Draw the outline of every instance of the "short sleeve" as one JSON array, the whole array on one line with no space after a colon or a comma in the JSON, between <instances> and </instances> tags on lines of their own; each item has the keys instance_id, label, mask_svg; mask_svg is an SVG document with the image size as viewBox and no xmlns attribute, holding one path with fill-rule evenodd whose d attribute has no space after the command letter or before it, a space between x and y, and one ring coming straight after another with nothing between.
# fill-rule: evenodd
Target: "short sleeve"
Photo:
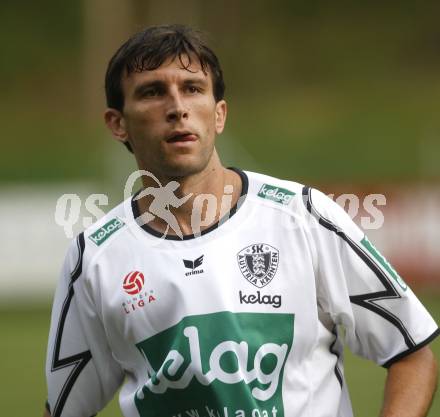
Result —
<instances>
[{"instance_id":1,"label":"short sleeve","mask_svg":"<svg viewBox=\"0 0 440 417\"><path fill-rule=\"evenodd\" d=\"M310 230L317 256L317 289L318 305L322 312L330 317L334 324L341 325L345 330L346 343L352 352L386 367L402 357L424 346L439 334L438 326L421 303L399 275L368 239L360 228L355 224L344 210L321 192L305 187L303 191L303 201L310 215Z\"/></svg>"},{"instance_id":2,"label":"short sleeve","mask_svg":"<svg viewBox=\"0 0 440 417\"><path fill-rule=\"evenodd\" d=\"M76 240L72 242L65 260L55 295L52 312L46 363L46 375L48 391L48 400L47 405L52 417L89 417L96 414L100 410L110 401L123 380L123 373L117 362L113 358L110 350L107 344L103 328L99 319L94 312L93 304L84 288L84 272L83 258L85 246L84 237L81 233Z\"/></svg>"}]
</instances>

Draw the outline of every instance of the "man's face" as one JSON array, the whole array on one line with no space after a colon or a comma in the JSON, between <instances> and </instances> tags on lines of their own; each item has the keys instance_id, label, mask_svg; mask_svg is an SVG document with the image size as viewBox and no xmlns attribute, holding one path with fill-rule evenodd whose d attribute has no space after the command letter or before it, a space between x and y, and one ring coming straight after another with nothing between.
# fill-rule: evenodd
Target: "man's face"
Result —
<instances>
[{"instance_id":1,"label":"man's face","mask_svg":"<svg viewBox=\"0 0 440 417\"><path fill-rule=\"evenodd\" d=\"M157 70L130 73L122 79L122 85L124 96L124 107L122 113L117 112L120 118L113 119L118 127L117 131L112 127L106 111L106 119L117 139L129 142L136 157L139 168L148 170L161 177L181 177L200 172L207 166L213 156L215 137L223 131L226 114L226 103L222 100L216 103L213 94L213 85L210 73L204 73L197 59L192 59L192 65L187 69L183 69L179 59L165 61Z\"/></svg>"}]
</instances>

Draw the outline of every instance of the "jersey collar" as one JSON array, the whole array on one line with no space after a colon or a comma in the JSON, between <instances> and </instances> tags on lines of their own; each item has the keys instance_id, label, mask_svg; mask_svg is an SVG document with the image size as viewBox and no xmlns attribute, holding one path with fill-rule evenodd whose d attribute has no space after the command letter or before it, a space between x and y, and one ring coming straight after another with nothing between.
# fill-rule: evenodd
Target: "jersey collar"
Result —
<instances>
[{"instance_id":1,"label":"jersey collar","mask_svg":"<svg viewBox=\"0 0 440 417\"><path fill-rule=\"evenodd\" d=\"M245 172L237 168L231 167L227 167L235 172L240 176L242 184L242 189L238 203L233 206L229 212L222 219L203 230L198 235L193 234L183 235L182 240L179 236L173 235L164 235L145 223L142 224L138 221L138 225L146 232L156 237L164 239L177 241L194 239L198 237L206 234L216 229L234 215L243 203L248 192L249 184L248 178ZM131 206L133 215L135 219L139 218L141 214L135 197L142 191L140 190L131 198Z\"/></svg>"}]
</instances>

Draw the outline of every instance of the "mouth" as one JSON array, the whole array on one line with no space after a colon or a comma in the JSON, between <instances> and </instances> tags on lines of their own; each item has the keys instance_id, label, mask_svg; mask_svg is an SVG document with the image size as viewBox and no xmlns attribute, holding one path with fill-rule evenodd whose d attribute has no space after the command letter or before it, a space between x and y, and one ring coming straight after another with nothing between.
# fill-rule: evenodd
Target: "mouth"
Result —
<instances>
[{"instance_id":1,"label":"mouth","mask_svg":"<svg viewBox=\"0 0 440 417\"><path fill-rule=\"evenodd\" d=\"M178 143L193 142L197 140L197 135L194 134L188 131L184 131L180 132L173 132L166 140L167 143Z\"/></svg>"}]
</instances>

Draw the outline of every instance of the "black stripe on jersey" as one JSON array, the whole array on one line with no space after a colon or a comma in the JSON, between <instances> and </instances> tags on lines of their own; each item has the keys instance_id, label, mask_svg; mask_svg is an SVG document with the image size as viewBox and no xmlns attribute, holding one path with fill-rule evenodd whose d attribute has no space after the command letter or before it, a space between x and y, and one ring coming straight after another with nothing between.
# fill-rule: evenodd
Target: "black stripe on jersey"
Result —
<instances>
[{"instance_id":1,"label":"black stripe on jersey","mask_svg":"<svg viewBox=\"0 0 440 417\"><path fill-rule=\"evenodd\" d=\"M245 172L237 168L231 167L227 167L236 173L240 176L242 184L242 188L239 200L219 221L211 225L207 228L201 231L197 236L194 234L183 235L181 240L180 236L169 234L164 235L164 234L154 229L146 223L139 223L140 227L148 233L156 237L163 238L167 240L175 240L177 241L193 239L200 235L201 236L213 231L234 215L242 205L248 192L249 182L248 178ZM131 201L131 206L134 219L137 220L141 215L138 204L135 198L141 191L136 192Z\"/></svg>"},{"instance_id":2,"label":"black stripe on jersey","mask_svg":"<svg viewBox=\"0 0 440 417\"><path fill-rule=\"evenodd\" d=\"M73 284L78 279L82 272L82 263L85 246L84 234L82 233L77 237L77 242L79 254L77 262L75 267L71 274L71 279L69 285L68 292L62 307L56 335L53 356L51 371L54 372L68 366L73 366L73 367L64 384L61 390L53 410L52 417L60 417L68 396L76 380L81 372L90 360L92 356L90 351L86 351L69 357L60 358L60 351L64 328L67 316L74 294Z\"/></svg>"},{"instance_id":3,"label":"black stripe on jersey","mask_svg":"<svg viewBox=\"0 0 440 417\"><path fill-rule=\"evenodd\" d=\"M315 208L312 201L310 187L303 187L303 200L308 210L318 221L322 226L335 233L347 243L351 248L365 263L375 274L385 288L385 290L372 293L361 294L354 296L350 296L350 301L355 304L367 309L379 315L388 321L396 327L402 335L409 350L416 346L415 342L406 328L400 319L389 311L376 303L376 301L388 299L397 299L401 297L392 282L377 264L365 253L363 249L359 246L338 227L330 221L322 216Z\"/></svg>"},{"instance_id":4,"label":"black stripe on jersey","mask_svg":"<svg viewBox=\"0 0 440 417\"><path fill-rule=\"evenodd\" d=\"M432 341L438 336L440 335L440 330L438 327L437 330L431 335L423 341L415 346L405 351L400 353L387 361L387 362L382 365L383 367L388 368L393 364L408 355L420 349L428 344Z\"/></svg>"},{"instance_id":5,"label":"black stripe on jersey","mask_svg":"<svg viewBox=\"0 0 440 417\"><path fill-rule=\"evenodd\" d=\"M45 403L45 408L49 414L51 414L49 402L47 400ZM89 416L92 417L96 417L97 414L93 414L95 415Z\"/></svg>"},{"instance_id":6,"label":"black stripe on jersey","mask_svg":"<svg viewBox=\"0 0 440 417\"><path fill-rule=\"evenodd\" d=\"M338 366L338 364L340 357L340 351L339 353L335 347L336 343L338 339L337 327L335 325L332 330L332 333L335 337L335 339L329 348L330 352L335 355L337 359L334 370L336 376L338 380L341 387L342 389L343 383L343 376L341 371Z\"/></svg>"}]
</instances>

